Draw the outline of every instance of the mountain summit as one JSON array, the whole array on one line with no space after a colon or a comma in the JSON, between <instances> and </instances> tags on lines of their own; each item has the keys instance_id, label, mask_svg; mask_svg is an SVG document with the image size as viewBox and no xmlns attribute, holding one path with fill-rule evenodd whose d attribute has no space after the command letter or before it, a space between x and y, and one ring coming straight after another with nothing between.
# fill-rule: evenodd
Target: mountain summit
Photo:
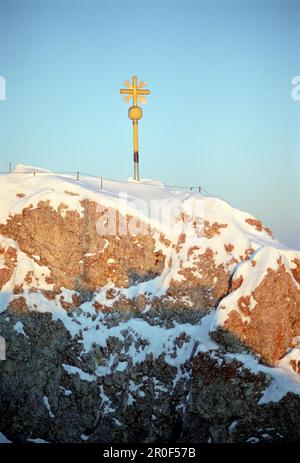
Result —
<instances>
[{"instance_id":1,"label":"mountain summit","mask_svg":"<svg viewBox=\"0 0 300 463\"><path fill-rule=\"evenodd\" d=\"M123 182L80 175L57 174L41 169L18 165L14 172L0 177L0 333L6 344L6 360L0 361L0 432L10 441L83 442L226 442L295 441L300 439L300 253L289 248L273 238L271 230L250 214L234 208L221 199L194 192L164 186L161 182L148 180Z\"/></svg>"}]
</instances>

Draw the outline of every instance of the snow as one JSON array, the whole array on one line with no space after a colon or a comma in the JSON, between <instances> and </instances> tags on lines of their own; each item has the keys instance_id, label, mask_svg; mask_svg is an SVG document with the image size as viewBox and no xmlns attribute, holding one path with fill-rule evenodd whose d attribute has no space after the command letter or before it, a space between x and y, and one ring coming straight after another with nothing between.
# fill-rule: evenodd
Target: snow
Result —
<instances>
[{"instance_id":1,"label":"snow","mask_svg":"<svg viewBox=\"0 0 300 463\"><path fill-rule=\"evenodd\" d=\"M64 301L64 302L71 303L73 302L72 296L73 296L79 293L73 290L70 290L66 288L63 287L59 290L61 290L60 294L55 297L59 300L62 297Z\"/></svg>"},{"instance_id":2,"label":"snow","mask_svg":"<svg viewBox=\"0 0 300 463\"><path fill-rule=\"evenodd\" d=\"M115 412L115 409L111 407L111 401L107 395L105 394L103 385L100 385L99 388L99 396L101 400L101 406L103 414L104 415Z\"/></svg>"},{"instance_id":3,"label":"snow","mask_svg":"<svg viewBox=\"0 0 300 463\"><path fill-rule=\"evenodd\" d=\"M119 372L125 371L128 365L128 362L119 362L117 366L115 371L121 371Z\"/></svg>"},{"instance_id":4,"label":"snow","mask_svg":"<svg viewBox=\"0 0 300 463\"><path fill-rule=\"evenodd\" d=\"M265 390L258 402L259 405L265 404L271 402L277 402L280 400L289 392L300 395L300 375L292 374L287 370L279 366L277 367L270 367L259 363L257 358L249 354L233 354L229 353L225 355L229 359L235 359L243 363L244 367L250 370L252 373L257 374L260 372L265 373L270 379L270 383Z\"/></svg>"},{"instance_id":5,"label":"snow","mask_svg":"<svg viewBox=\"0 0 300 463\"><path fill-rule=\"evenodd\" d=\"M153 379L154 385L155 398L158 398L161 394L166 393L168 393L168 389L166 387L161 381L157 380L158 379L154 377Z\"/></svg>"},{"instance_id":6,"label":"snow","mask_svg":"<svg viewBox=\"0 0 300 463\"><path fill-rule=\"evenodd\" d=\"M141 179L137 182L134 178L130 177L128 178L128 182L136 182L140 184L141 183L146 185L150 185L163 187L164 185L164 183L158 180L149 179L145 178L146 179Z\"/></svg>"},{"instance_id":7,"label":"snow","mask_svg":"<svg viewBox=\"0 0 300 463\"><path fill-rule=\"evenodd\" d=\"M248 438L246 442L249 443L258 443L259 441L260 440L256 437L252 437Z\"/></svg>"},{"instance_id":8,"label":"snow","mask_svg":"<svg viewBox=\"0 0 300 463\"><path fill-rule=\"evenodd\" d=\"M56 416L52 413L48 398L47 396L43 396L43 402L45 405L48 411L50 418L54 418Z\"/></svg>"},{"instance_id":9,"label":"snow","mask_svg":"<svg viewBox=\"0 0 300 463\"><path fill-rule=\"evenodd\" d=\"M61 386L60 387L63 391L65 396L68 396L72 394L72 391Z\"/></svg>"},{"instance_id":10,"label":"snow","mask_svg":"<svg viewBox=\"0 0 300 463\"><path fill-rule=\"evenodd\" d=\"M175 323L173 328L166 328L159 326L154 326L141 319L132 318L126 322L119 323L118 325L110 328L102 324L99 331L95 330L95 322L90 323L90 318L85 319L83 316L82 321L87 321L87 331L81 328L77 325L82 331L84 338L82 342L84 346L84 352L90 351L93 343L105 348L110 337L115 337L124 343L125 337L123 333L127 332L132 336L133 340L126 354L135 365L144 361L148 355L152 355L154 359L158 358L163 351L165 354L165 359L167 363L177 368L178 374L175 381L181 378L180 365L190 358L195 347L195 341L198 345L198 351L207 351L217 347L217 344L210 339L207 331L207 327L209 322L206 317L203 320L203 324L197 325L187 324L179 324ZM111 355L104 365L99 365L95 371L95 376L100 377L105 376L114 372L121 372L126 369L128 361L119 362L115 366L115 356ZM185 333L189 337L187 341L183 343L182 347L175 346L174 341L181 333ZM136 347L138 340L143 340L142 345L141 343ZM120 352L125 355L125 348Z\"/></svg>"},{"instance_id":11,"label":"snow","mask_svg":"<svg viewBox=\"0 0 300 463\"><path fill-rule=\"evenodd\" d=\"M294 369L292 367L291 362L295 363L297 367L299 364L299 372L300 370L300 348L299 344L296 348L291 348L283 358L278 362L278 366L288 372L290 372L294 373ZM297 342L299 343L299 341L297 338Z\"/></svg>"},{"instance_id":12,"label":"snow","mask_svg":"<svg viewBox=\"0 0 300 463\"><path fill-rule=\"evenodd\" d=\"M88 373L75 366L70 365L62 364L63 367L68 374L74 374L72 375L78 374L80 378L81 379L88 382L92 382L96 380L96 376Z\"/></svg>"},{"instance_id":13,"label":"snow","mask_svg":"<svg viewBox=\"0 0 300 463\"><path fill-rule=\"evenodd\" d=\"M114 423L119 427L123 425L122 424L118 419L114 418L113 419Z\"/></svg>"},{"instance_id":14,"label":"snow","mask_svg":"<svg viewBox=\"0 0 300 463\"><path fill-rule=\"evenodd\" d=\"M24 331L24 327L22 322L18 321L18 323L17 321L13 327L13 330L17 332L19 334L21 334L24 335L27 339L28 337Z\"/></svg>"},{"instance_id":15,"label":"snow","mask_svg":"<svg viewBox=\"0 0 300 463\"><path fill-rule=\"evenodd\" d=\"M4 434L0 432L0 444L5 444L12 443L12 441L8 440Z\"/></svg>"},{"instance_id":16,"label":"snow","mask_svg":"<svg viewBox=\"0 0 300 463\"><path fill-rule=\"evenodd\" d=\"M13 172L16 173L35 173L33 172L40 173L51 173L51 171L38 167L23 165L25 164L17 164Z\"/></svg>"},{"instance_id":17,"label":"snow","mask_svg":"<svg viewBox=\"0 0 300 463\"><path fill-rule=\"evenodd\" d=\"M135 400L130 392L128 395L127 401L127 405L130 406L134 404Z\"/></svg>"},{"instance_id":18,"label":"snow","mask_svg":"<svg viewBox=\"0 0 300 463\"><path fill-rule=\"evenodd\" d=\"M159 326L152 326L146 320L133 318L125 322L120 323L116 326L109 327L103 323L105 316L103 313L96 311L91 302L81 305L81 314L69 313L65 310L54 300L50 301L39 293L26 294L26 298L29 309L43 313L50 312L53 320L60 320L73 338L80 333L83 339L79 341L83 346L83 352L90 352L94 343L102 347L106 347L108 338L115 337L123 341L124 339L123 331L128 330L133 337L135 341L140 338L146 340L147 346L141 346L136 350L133 344L129 349L136 362L140 362L144 360L147 354L152 353L155 359L164 351L166 352L166 359L172 366L178 363L170 355L173 351L173 342L183 331L192 339L187 343L183 343L182 348L176 347L180 358L188 358L192 351L193 347L193 339L199 340L199 350L206 351L214 348L218 345L211 340L208 333L210 318L204 317L200 325L174 323L174 327L169 329ZM79 369L71 371L69 367L68 372L75 374ZM119 369L125 368L125 364L119 364ZM88 317L87 314L92 315Z\"/></svg>"},{"instance_id":19,"label":"snow","mask_svg":"<svg viewBox=\"0 0 300 463\"><path fill-rule=\"evenodd\" d=\"M130 402L134 401L133 400L132 392L133 393L137 393L140 397L144 397L145 395L145 394L141 389L140 391L141 385L142 387L144 383L142 382L139 384L134 383L134 381L130 379L128 389L130 397L131 397ZM143 381L145 381L144 379L143 377Z\"/></svg>"},{"instance_id":20,"label":"snow","mask_svg":"<svg viewBox=\"0 0 300 463\"><path fill-rule=\"evenodd\" d=\"M238 424L238 421L236 420L234 420L229 427L228 430L230 432L234 430Z\"/></svg>"},{"instance_id":21,"label":"snow","mask_svg":"<svg viewBox=\"0 0 300 463\"><path fill-rule=\"evenodd\" d=\"M30 442L37 444L41 444L48 443L50 442L44 440L40 438L28 438L27 441Z\"/></svg>"},{"instance_id":22,"label":"snow","mask_svg":"<svg viewBox=\"0 0 300 463\"><path fill-rule=\"evenodd\" d=\"M108 339L113 336L123 342L125 341L124 330L134 338L126 354L124 347L122 352L128 356L134 364L144 361L147 355L152 354L153 358L158 358L161 353L165 352L165 361L177 369L177 374L173 383L173 388L179 379L183 377L180 366L194 354L195 355L199 352L208 352L212 355L218 351L219 346L210 338L209 333L215 321L215 310L203 317L199 324L174 324L173 328L167 328L157 325L151 325L143 319L132 318L115 326L110 327L105 324L105 317L103 313L97 313L91 302L82 305L80 314L69 314L54 301L50 301L37 293L31 293L27 298L30 303L32 296L35 302L40 298L36 308L30 310L52 313L53 320L61 320L72 337L81 332L83 338L80 342L83 347L83 353L91 350L94 343L102 348L106 348ZM257 358L248 354L233 354L229 353L225 355L229 359L235 359L243 363L245 367L256 374L260 372L266 373L271 379L271 384L267 388L259 402L261 404L279 400L290 391L300 396L300 377L293 372L289 364L289 358L282 360L276 368L259 364ZM104 365L97 365L93 375L75 366L63 364L63 367L68 374L78 374L81 380L92 382L116 371L124 371L127 362L116 362L115 355L110 355ZM174 340L184 331L188 337L181 347L174 346ZM133 397L129 394L128 398L129 404L133 402ZM136 345L137 341L143 339L143 344ZM87 314L93 315L97 318L93 321L91 316L87 317ZM105 392L101 391L102 399ZM109 400L106 395L105 401Z\"/></svg>"},{"instance_id":23,"label":"snow","mask_svg":"<svg viewBox=\"0 0 300 463\"><path fill-rule=\"evenodd\" d=\"M17 243L13 240L0 235L0 245L5 251L10 247L16 250L16 264L17 264L9 281L2 286L0 294L0 313L5 310L11 300L20 296L14 294L14 287L23 285L24 293L28 292L31 286L30 283L26 283L25 278L28 272L33 272L34 278L34 284L38 289L51 290L54 286L47 283L46 278L50 276L50 270L46 267L39 264L26 254L20 250ZM0 268L5 266L3 257L0 257Z\"/></svg>"},{"instance_id":24,"label":"snow","mask_svg":"<svg viewBox=\"0 0 300 463\"><path fill-rule=\"evenodd\" d=\"M75 210L81 215L83 210L80 202L83 198L95 201L103 206L119 210L123 213L127 212L170 235L170 224L164 224L157 215L163 211L163 206L173 204L173 214L184 212L195 216L199 215L210 221L221 223L230 223L230 227L221 231L228 241L246 236L246 241L240 244L244 250L253 240L261 244L266 242L270 243L270 237L263 232L258 232L245 222L245 218L253 218L250 214L235 209L225 202L217 198L209 198L199 193L174 188L166 187L159 181L146 179L139 182L126 182L103 179L104 190L100 190L99 178L93 178L81 175L78 182L73 174L64 174L58 175L46 170L22 165L18 165L13 173L0 177L0 191L5 191L5 195L0 196L0 220L5 221L9 214L14 215L30 204L35 207L39 201L50 200L50 204L56 211L61 203L66 204L70 209ZM27 196L23 198L16 198L16 194L21 192ZM235 249L233 255L238 255L239 249ZM73 193L78 196L70 195L65 191ZM179 226L173 229L179 231ZM191 231L190 224L187 229ZM273 239L271 243L277 243ZM37 172L34 177L33 172ZM176 233L172 236L176 238ZM216 245L218 240L214 240Z\"/></svg>"}]
</instances>

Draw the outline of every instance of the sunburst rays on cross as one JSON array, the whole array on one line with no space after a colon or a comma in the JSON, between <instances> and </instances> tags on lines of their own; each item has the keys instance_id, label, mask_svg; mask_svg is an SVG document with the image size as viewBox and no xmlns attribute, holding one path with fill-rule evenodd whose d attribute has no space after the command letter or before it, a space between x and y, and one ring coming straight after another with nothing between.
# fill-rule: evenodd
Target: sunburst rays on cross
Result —
<instances>
[{"instance_id":1,"label":"sunburst rays on cross","mask_svg":"<svg viewBox=\"0 0 300 463\"><path fill-rule=\"evenodd\" d=\"M139 102L145 105L148 101L146 97L143 95L149 95L150 91L143 88L148 84L144 81L140 81L138 84L137 79L134 75L131 82L130 80L125 80L124 83L126 89L122 89L120 92L126 95L123 98L126 103L129 103L132 98L133 98L133 104L136 105L138 101Z\"/></svg>"}]
</instances>

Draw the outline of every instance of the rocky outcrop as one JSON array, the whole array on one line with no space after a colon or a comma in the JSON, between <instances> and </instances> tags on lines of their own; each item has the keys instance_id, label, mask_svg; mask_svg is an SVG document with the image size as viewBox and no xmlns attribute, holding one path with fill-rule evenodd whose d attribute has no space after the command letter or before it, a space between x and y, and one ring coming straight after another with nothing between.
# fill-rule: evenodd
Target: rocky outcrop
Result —
<instances>
[{"instance_id":1,"label":"rocky outcrop","mask_svg":"<svg viewBox=\"0 0 300 463\"><path fill-rule=\"evenodd\" d=\"M52 286L52 291L42 291L50 299L59 294L62 287L81 293L79 298L75 294L72 302L66 302L60 297L61 304L67 309L76 309L83 299L109 284L113 284L116 289L108 289L107 299L113 300L112 308L121 307L143 309L149 304L155 308L159 304L165 308L184 307L189 308L193 307L205 313L228 291L229 267L223 264L216 265L214 252L208 247L203 249L197 246L189 246L184 233L179 236L177 242L172 244L161 232L158 241L164 244L165 252L156 249L155 235L159 233L154 229L148 234L137 234L133 239L130 234L100 235L97 231L97 222L101 216L99 204L86 200L80 202L83 209L82 217L77 211L68 210L67 204L61 203L56 211L50 204L50 201L40 201L35 208L31 205L24 208L21 213L10 215L5 224L0 224L0 232L3 236L14 240L21 251L36 263L50 269L50 275L46 276L46 282ZM164 272L175 276L169 280L167 291L160 297L153 297L152 293L147 291L137 299L124 297L118 288L126 288L156 278ZM211 238L219 234L226 224L204 222L204 236ZM34 272L28 272L24 280L29 286L31 291L35 289ZM118 231L120 222L129 223L130 217L124 217L115 210ZM3 271L3 282L7 282L12 275L11 271L5 267ZM95 303L99 309L110 310L110 305ZM13 288L15 293L21 293L24 288L17 285ZM180 254L188 254L188 261L183 261ZM166 255L171 250L172 255L166 260ZM172 271L176 264L177 272Z\"/></svg>"},{"instance_id":2,"label":"rocky outcrop","mask_svg":"<svg viewBox=\"0 0 300 463\"><path fill-rule=\"evenodd\" d=\"M96 223L100 216L95 202L85 200L81 201L83 211L82 218L77 211L68 210L68 206L61 202L57 211L46 201L40 201L36 207L29 206L24 208L21 213L10 216L5 225L0 223L0 233L4 236L15 240L21 250L40 264L48 267L52 273L47 282L54 284L54 289L66 288L78 291L94 291L110 282L119 287L128 287L137 282L146 281L162 273L164 262L163 253L154 251L154 238L150 235L137 235L134 240L130 235L116 235L102 236L97 233Z\"/></svg>"},{"instance_id":3,"label":"rocky outcrop","mask_svg":"<svg viewBox=\"0 0 300 463\"><path fill-rule=\"evenodd\" d=\"M300 288L294 277L294 273L288 270L280 257L277 262L277 269L268 268L260 283L249 292L249 280L252 274L241 275L233 281L232 293L220 303L219 312L226 311L227 315L211 336L218 342L222 342L228 349L236 350L245 347L258 354L267 365L275 365L291 348L295 347L295 340L300 338Z\"/></svg>"},{"instance_id":4,"label":"rocky outcrop","mask_svg":"<svg viewBox=\"0 0 300 463\"><path fill-rule=\"evenodd\" d=\"M270 228L266 227L263 226L260 220L255 219L251 218L247 218L245 221L250 225L254 227L257 231L262 232L260 231L265 231L268 235L272 237L272 230L271 232Z\"/></svg>"},{"instance_id":5,"label":"rocky outcrop","mask_svg":"<svg viewBox=\"0 0 300 463\"><path fill-rule=\"evenodd\" d=\"M17 256L16 249L10 246L6 249L0 246L0 254L2 261L2 267L0 270L0 290L10 279L12 277L13 271L16 265L17 260Z\"/></svg>"},{"instance_id":6,"label":"rocky outcrop","mask_svg":"<svg viewBox=\"0 0 300 463\"><path fill-rule=\"evenodd\" d=\"M176 231L131 210L127 211L114 201L114 191L95 192L94 184L77 185L67 179L40 181L38 175L31 180L23 179L22 187L17 183L7 187L11 207L8 214L2 216L0 226L0 334L6 340L6 361L0 361L0 432L16 443L38 438L50 442L229 442L298 441L300 437L300 378L300 291L299 280L300 254L283 247L271 237L271 231L254 218L217 199L184 193L175 219ZM118 232L100 234L97 225L110 208L114 211ZM119 225L126 226L133 218L137 233L121 233ZM154 190L156 197L173 199L173 192ZM130 196L139 195L137 186ZM190 211L200 204L196 213ZM9 176L0 182L9 182Z\"/></svg>"},{"instance_id":7,"label":"rocky outcrop","mask_svg":"<svg viewBox=\"0 0 300 463\"><path fill-rule=\"evenodd\" d=\"M164 352L157 356L150 353L141 361L135 363L132 353L146 347L150 341L142 336L134 338L130 329L123 330L122 337L110 335L102 347L95 345L89 353L84 353L77 338L72 339L61 321L52 322L50 314L20 312L15 306L0 315L2 333L8 341L7 360L1 364L0 389L0 428L11 441L18 442L38 438L50 442L243 442L252 441L297 441L299 437L300 399L292 394L276 404L257 405L271 379L268 375L251 373L241 362L227 357L225 350L213 355L208 352L197 353L197 342L192 347L191 354L180 364L180 377L176 366L169 363ZM183 329L172 341L174 358L179 351L189 343L189 338ZM104 321L111 329L124 321L124 312L115 312ZM14 330L15 323L22 323L23 334Z\"/></svg>"}]
</instances>

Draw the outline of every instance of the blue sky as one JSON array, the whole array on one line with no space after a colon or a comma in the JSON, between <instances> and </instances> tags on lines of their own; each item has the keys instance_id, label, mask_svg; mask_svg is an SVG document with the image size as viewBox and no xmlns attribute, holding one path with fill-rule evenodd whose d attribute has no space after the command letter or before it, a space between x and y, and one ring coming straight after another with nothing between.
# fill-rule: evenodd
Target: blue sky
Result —
<instances>
[{"instance_id":1,"label":"blue sky","mask_svg":"<svg viewBox=\"0 0 300 463\"><path fill-rule=\"evenodd\" d=\"M127 106L118 93L123 81L135 74L147 83L152 92L140 125L140 148L141 176L149 178L158 178L169 184L198 185L262 219L282 241L300 249L300 102L291 98L291 78L300 74L300 4L298 0L148 0L131 1L110 0L0 0L0 75L6 77L7 101L0 101L0 169L5 171L9 162L35 165L55 170L79 170L114 178L127 178L132 175L132 129L127 114Z\"/></svg>"}]
</instances>

